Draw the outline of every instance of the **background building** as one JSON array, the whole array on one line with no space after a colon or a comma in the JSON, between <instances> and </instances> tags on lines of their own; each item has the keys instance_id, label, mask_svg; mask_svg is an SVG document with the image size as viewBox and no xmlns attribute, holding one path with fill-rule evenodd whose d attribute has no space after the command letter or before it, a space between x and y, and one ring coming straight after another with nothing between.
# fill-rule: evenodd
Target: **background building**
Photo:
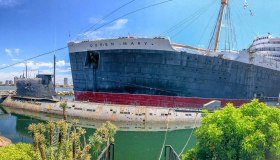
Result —
<instances>
[{"instance_id":1,"label":"background building","mask_svg":"<svg viewBox=\"0 0 280 160\"><path fill-rule=\"evenodd\" d=\"M64 87L68 87L69 86L68 82L68 78L66 76L64 79Z\"/></svg>"},{"instance_id":2,"label":"background building","mask_svg":"<svg viewBox=\"0 0 280 160\"><path fill-rule=\"evenodd\" d=\"M19 78L16 76L14 78L14 84L16 84L16 82L17 82Z\"/></svg>"}]
</instances>

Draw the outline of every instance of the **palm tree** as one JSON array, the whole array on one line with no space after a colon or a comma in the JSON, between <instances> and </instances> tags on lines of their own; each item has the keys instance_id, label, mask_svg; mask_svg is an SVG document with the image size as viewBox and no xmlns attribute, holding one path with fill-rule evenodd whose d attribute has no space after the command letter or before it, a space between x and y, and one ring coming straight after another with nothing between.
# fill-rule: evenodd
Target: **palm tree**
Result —
<instances>
[{"instance_id":1,"label":"palm tree","mask_svg":"<svg viewBox=\"0 0 280 160\"><path fill-rule=\"evenodd\" d=\"M51 147L53 143L53 139L55 128L56 127L54 122L51 120L50 122L49 120L46 126L46 128L49 130L47 130L49 134L49 144Z\"/></svg>"},{"instance_id":2,"label":"palm tree","mask_svg":"<svg viewBox=\"0 0 280 160\"><path fill-rule=\"evenodd\" d=\"M63 117L66 122L66 118L67 120L66 113L67 103L65 100L64 102L60 102L60 103L59 107L63 109Z\"/></svg>"},{"instance_id":3,"label":"palm tree","mask_svg":"<svg viewBox=\"0 0 280 160\"><path fill-rule=\"evenodd\" d=\"M33 123L29 125L28 128L29 134L30 132L33 140L35 139L35 133L37 129L37 125ZM35 150L37 149L37 146L35 141L33 141L33 145Z\"/></svg>"}]
</instances>

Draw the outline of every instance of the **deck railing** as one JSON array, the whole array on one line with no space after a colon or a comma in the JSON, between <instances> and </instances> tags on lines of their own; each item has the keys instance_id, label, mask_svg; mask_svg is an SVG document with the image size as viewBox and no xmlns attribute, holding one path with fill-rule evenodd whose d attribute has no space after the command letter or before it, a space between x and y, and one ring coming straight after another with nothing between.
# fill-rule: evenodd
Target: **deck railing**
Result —
<instances>
[{"instance_id":1,"label":"deck railing","mask_svg":"<svg viewBox=\"0 0 280 160\"><path fill-rule=\"evenodd\" d=\"M180 160L180 158L176 152L171 145L166 145L165 148L165 153L164 154L165 160Z\"/></svg>"},{"instance_id":2,"label":"deck railing","mask_svg":"<svg viewBox=\"0 0 280 160\"><path fill-rule=\"evenodd\" d=\"M114 160L114 144L112 144L108 143L106 147L102 150L101 154L98 156L97 160Z\"/></svg>"}]
</instances>

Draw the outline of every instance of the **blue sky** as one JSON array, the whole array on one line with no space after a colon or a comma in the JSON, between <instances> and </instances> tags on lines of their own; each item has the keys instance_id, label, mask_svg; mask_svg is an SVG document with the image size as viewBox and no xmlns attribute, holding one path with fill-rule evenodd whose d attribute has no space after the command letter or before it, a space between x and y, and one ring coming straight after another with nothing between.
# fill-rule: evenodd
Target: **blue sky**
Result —
<instances>
[{"instance_id":1,"label":"blue sky","mask_svg":"<svg viewBox=\"0 0 280 160\"><path fill-rule=\"evenodd\" d=\"M69 40L102 38L124 36L157 36L162 35L170 38L172 42L184 44L199 47L207 47L220 4L220 0L173 0L167 3L140 11L117 20L96 31L87 29L98 21L97 27L107 23L127 13L138 9L150 4L165 1L163 0L136 0L104 20L100 20L110 12L115 9L132 0L24 0L0 0L0 67L15 63L21 60L62 47L66 46ZM280 23L279 19L280 1L276 0L264 1L266 0L247 0L248 6L247 10L243 8L244 1L240 0L230 0L232 20L235 26L237 41L237 49L247 48L256 36L265 35L269 32L276 37L280 37ZM39 71L41 73L52 73L52 61L53 55L48 55L28 62L29 70L29 74L32 76ZM69 62L68 49L57 52L58 75L59 83L65 77L71 77ZM24 63L17 66L5 69L0 71L0 81L10 79L14 76L20 74L24 69ZM163 35L162 34L178 22L189 17L194 17L191 21L173 31ZM193 16L199 10L198 17ZM254 15L250 16L250 9Z\"/></svg>"}]
</instances>

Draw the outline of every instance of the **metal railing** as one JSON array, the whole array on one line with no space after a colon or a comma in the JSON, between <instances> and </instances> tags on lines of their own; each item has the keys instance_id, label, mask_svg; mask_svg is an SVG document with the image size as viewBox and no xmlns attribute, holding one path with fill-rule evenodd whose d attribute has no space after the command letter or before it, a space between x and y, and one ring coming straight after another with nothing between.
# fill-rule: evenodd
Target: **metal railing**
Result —
<instances>
[{"instance_id":1,"label":"metal railing","mask_svg":"<svg viewBox=\"0 0 280 160\"><path fill-rule=\"evenodd\" d=\"M110 143L112 144L108 143L106 147L102 150L101 154L98 156L97 160L114 160L114 144Z\"/></svg>"},{"instance_id":2,"label":"metal railing","mask_svg":"<svg viewBox=\"0 0 280 160\"><path fill-rule=\"evenodd\" d=\"M176 152L171 145L166 145L165 148L165 153L164 154L165 160L181 160L177 153Z\"/></svg>"}]
</instances>

